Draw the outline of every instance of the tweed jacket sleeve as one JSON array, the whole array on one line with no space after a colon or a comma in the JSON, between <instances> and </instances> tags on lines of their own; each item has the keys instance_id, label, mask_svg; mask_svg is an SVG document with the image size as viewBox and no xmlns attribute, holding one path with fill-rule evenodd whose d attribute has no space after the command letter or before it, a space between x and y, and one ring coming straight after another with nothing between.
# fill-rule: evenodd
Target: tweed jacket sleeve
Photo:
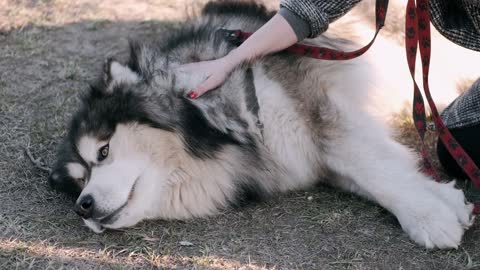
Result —
<instances>
[{"instance_id":1,"label":"tweed jacket sleeve","mask_svg":"<svg viewBox=\"0 0 480 270\"><path fill-rule=\"evenodd\" d=\"M362 0L337 0L333 1L325 0L282 0L280 6L280 13L290 24L297 35L297 39L301 40L307 37L313 38L319 35L328 29L329 24L349 11L356 4Z\"/></svg>"},{"instance_id":2,"label":"tweed jacket sleeve","mask_svg":"<svg viewBox=\"0 0 480 270\"><path fill-rule=\"evenodd\" d=\"M478 79L471 87L458 97L442 112L441 116L445 124L449 128L460 128L467 127L480 124L480 79Z\"/></svg>"},{"instance_id":3,"label":"tweed jacket sleeve","mask_svg":"<svg viewBox=\"0 0 480 270\"><path fill-rule=\"evenodd\" d=\"M430 0L430 6L431 22L440 33L453 42L463 47L478 51L480 51L480 0Z\"/></svg>"},{"instance_id":4,"label":"tweed jacket sleeve","mask_svg":"<svg viewBox=\"0 0 480 270\"><path fill-rule=\"evenodd\" d=\"M430 11L432 23L442 35L461 46L474 50L480 51L480 0L430 0ZM307 37L313 38L319 35L328 29L329 24L346 13L361 0L282 0L280 4L280 9L279 13L287 20L297 35L298 40L302 40Z\"/></svg>"}]
</instances>

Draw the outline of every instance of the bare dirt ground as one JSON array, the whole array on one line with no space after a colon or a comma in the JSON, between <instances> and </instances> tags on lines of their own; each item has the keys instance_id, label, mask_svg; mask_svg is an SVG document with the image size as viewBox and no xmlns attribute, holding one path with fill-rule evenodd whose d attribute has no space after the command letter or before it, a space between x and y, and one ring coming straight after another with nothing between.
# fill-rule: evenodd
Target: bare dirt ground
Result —
<instances>
[{"instance_id":1,"label":"bare dirt ground","mask_svg":"<svg viewBox=\"0 0 480 270\"><path fill-rule=\"evenodd\" d=\"M22 1L0 0L0 269L343 269L480 269L480 226L477 222L466 234L462 245L458 250L430 251L417 246L410 241L393 216L381 208L352 195L341 193L327 187L278 196L264 203L240 210L226 212L218 217L181 222L150 221L122 231L111 231L98 235L88 230L72 210L72 201L48 189L47 173L35 167L25 153L26 149L48 166L53 162L57 144L66 131L66 123L78 100L78 93L87 88L87 82L94 78L106 56L126 56L127 38L151 39L160 38L164 30L173 27L198 4L185 1L150 0L106 1L28 0ZM399 119L400 140L418 149L417 138L407 118ZM433 134L428 134L428 145L433 155L435 139Z\"/></svg>"}]
</instances>

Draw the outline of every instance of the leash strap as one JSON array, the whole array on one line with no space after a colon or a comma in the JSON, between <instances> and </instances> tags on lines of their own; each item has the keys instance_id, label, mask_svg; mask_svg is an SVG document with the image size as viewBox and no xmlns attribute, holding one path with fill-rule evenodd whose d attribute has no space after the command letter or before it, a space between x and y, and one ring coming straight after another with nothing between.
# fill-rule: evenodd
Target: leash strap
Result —
<instances>
[{"instance_id":1,"label":"leash strap","mask_svg":"<svg viewBox=\"0 0 480 270\"><path fill-rule=\"evenodd\" d=\"M423 81L424 92L431 109L434 122L440 138L449 152L459 165L469 177L477 188L480 189L480 171L473 161L454 138L441 119L430 93L428 81L431 47L429 0L408 0L406 12L405 35L406 52L408 63L414 86L414 91L413 114L414 124L421 140L421 153L423 160L423 169L426 174L432 177L438 182L440 178L437 172L434 168L429 158L424 142L426 130L426 117L424 101L421 93L415 79L415 70L417 51L419 46L422 65ZM371 46L375 40L380 30L384 25L389 0L376 0L376 31L374 36L370 43L363 47L355 51L349 52L300 44L295 44L284 50L286 51L295 54L323 60L349 60L358 57L367 51ZM239 45L253 34L239 30L232 30L220 29L218 33L222 34L224 38ZM480 215L480 204L475 204L474 213Z\"/></svg>"},{"instance_id":2,"label":"leash strap","mask_svg":"<svg viewBox=\"0 0 480 270\"><path fill-rule=\"evenodd\" d=\"M424 142L426 130L426 118L425 107L423 97L415 80L415 73L417 50L418 50L419 36L418 32L419 28L416 9L415 2L409 0L407 6L405 26L405 45L407 57L407 60L414 87L413 110L413 115L414 125L421 140L421 153L423 160L423 167L424 173L434 178L438 182L440 181L440 177L432 165L428 157L428 154ZM424 61L429 61L429 51L427 56L425 56L426 52L424 48L428 45L426 41L422 39L425 42L422 44L421 51L424 79L424 88L426 82L425 80L428 75L429 64ZM422 17L422 26L423 30L429 22Z\"/></svg>"},{"instance_id":3,"label":"leash strap","mask_svg":"<svg viewBox=\"0 0 480 270\"><path fill-rule=\"evenodd\" d=\"M437 181L441 180L429 160L424 143L424 137L426 130L426 126L425 107L423 98L414 77L414 73L416 62L417 47L419 46L422 65L423 83L424 92L431 110L433 119L440 138L446 148L459 165L469 177L477 188L480 189L480 171L473 161L455 139L446 127L439 114L430 93L428 81L431 47L429 0L408 0L406 11L405 38L407 59L414 86L414 94L413 115L414 123L422 142L422 155L424 162L425 172L434 177ZM480 215L480 204L475 204L474 213Z\"/></svg>"},{"instance_id":4,"label":"leash strap","mask_svg":"<svg viewBox=\"0 0 480 270\"><path fill-rule=\"evenodd\" d=\"M317 47L303 44L295 44L283 50L291 53L318 59L329 60L349 60L357 57L365 53L371 46L374 42L380 30L384 25L389 0L376 0L376 31L374 36L370 43L363 47L357 50L349 52L341 51L328 48ZM240 30L233 30L219 29L218 33L223 35L224 38L239 45L253 34L250 32L244 32Z\"/></svg>"}]
</instances>

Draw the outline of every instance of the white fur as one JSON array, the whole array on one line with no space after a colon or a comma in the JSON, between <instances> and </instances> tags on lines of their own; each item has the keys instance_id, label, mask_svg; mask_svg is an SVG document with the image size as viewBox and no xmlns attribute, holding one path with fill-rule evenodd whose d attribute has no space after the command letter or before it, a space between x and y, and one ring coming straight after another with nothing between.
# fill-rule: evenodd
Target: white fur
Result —
<instances>
[{"instance_id":1,"label":"white fur","mask_svg":"<svg viewBox=\"0 0 480 270\"><path fill-rule=\"evenodd\" d=\"M79 141L77 145L77 149L79 150L79 153L82 157L87 163L97 163L97 160L98 152L101 146L105 145L108 142L103 142L99 141L93 136L83 136Z\"/></svg>"},{"instance_id":2,"label":"white fur","mask_svg":"<svg viewBox=\"0 0 480 270\"><path fill-rule=\"evenodd\" d=\"M291 99L288 98L285 91L279 83L268 78L261 67L257 66L254 70L254 80L258 101L261 105L259 113L260 120L264 125L264 131L263 136L265 146L269 149L276 160L286 172L287 176L281 186L285 190L306 186L317 180L316 178L318 168L316 168L320 158L305 122L302 116L296 111Z\"/></svg>"},{"instance_id":3,"label":"white fur","mask_svg":"<svg viewBox=\"0 0 480 270\"><path fill-rule=\"evenodd\" d=\"M135 133L136 125L119 125L109 142L109 155L103 162L97 162L96 157L99 149L108 142L97 141L93 136L87 136L80 139L78 148L81 156L85 160L95 163L97 165L92 167L90 178L88 184L83 190L79 200L85 195L91 195L95 200L95 208L97 212L105 213L106 216L118 209L127 202L131 191L136 181L141 178L142 174L149 164L149 157L144 154L144 149L139 146L131 136Z\"/></svg>"},{"instance_id":4,"label":"white fur","mask_svg":"<svg viewBox=\"0 0 480 270\"><path fill-rule=\"evenodd\" d=\"M138 81L139 79L138 75L129 68L117 62L113 61L111 64L111 70L110 68L111 75L113 79L113 82L119 82L134 83Z\"/></svg>"},{"instance_id":5,"label":"white fur","mask_svg":"<svg viewBox=\"0 0 480 270\"><path fill-rule=\"evenodd\" d=\"M413 90L413 86L406 59L405 48L403 44L399 44L398 40L404 40L404 17L407 1L401 0L390 0L388 9L385 26L380 32L371 48L362 57L372 58L371 67L375 69L375 79L381 87L372 86L372 94L375 98L375 110L383 117L389 118L393 115L411 109ZM437 107L440 111L457 97L459 93L458 84L464 82L473 82L479 77L478 66L480 56L478 52L464 48L448 40L437 31L431 23L430 28L432 37L431 48L431 58L429 80L430 90ZM360 44L349 50L357 49L361 46L367 44L372 39L375 29L375 1L362 1L345 16L341 17L330 25L327 34L341 38L347 38ZM418 52L417 61L416 80L422 90L422 71L420 57Z\"/></svg>"},{"instance_id":6,"label":"white fur","mask_svg":"<svg viewBox=\"0 0 480 270\"><path fill-rule=\"evenodd\" d=\"M105 231L105 228L104 228L94 221L92 220L84 220L85 223L87 227L91 229L93 232L97 233L101 233Z\"/></svg>"},{"instance_id":7,"label":"white fur","mask_svg":"<svg viewBox=\"0 0 480 270\"><path fill-rule=\"evenodd\" d=\"M114 87L119 84L124 83L128 83L133 84L139 81L139 76L128 67L121 64L115 61L112 61L110 65L110 71L111 81L106 91L109 92L113 91Z\"/></svg>"},{"instance_id":8,"label":"white fur","mask_svg":"<svg viewBox=\"0 0 480 270\"><path fill-rule=\"evenodd\" d=\"M398 219L403 228L414 241L429 248L437 247L442 248L458 247L465 228L471 225L470 218L472 207L465 205L463 193L452 186L438 183L418 172L415 156L403 146L393 140L384 126L379 123L370 115L353 104L349 98L350 93L353 89L362 91L354 81L349 83L347 87L339 87L329 92L329 96L339 110L340 116L346 132L336 139L331 153L327 158L327 163L333 168L351 179L352 190L375 201L393 213ZM448 196L452 196L452 200L444 200Z\"/></svg>"},{"instance_id":9,"label":"white fur","mask_svg":"<svg viewBox=\"0 0 480 270\"><path fill-rule=\"evenodd\" d=\"M127 206L123 209L117 221L113 224L107 224L103 227L116 228L132 226L144 219L161 217L167 219L181 219L214 214L219 210L219 206L226 204L226 200L233 195L234 190L229 178L228 167L234 167L228 163L235 163L235 156L226 151L218 161L211 161L199 162L193 159L184 152L182 144L179 138L167 132L143 126L129 125L119 125L110 141L110 151L113 156L107 164L93 167L89 183L83 191L78 200L88 194L94 197L96 210L107 213L111 213L127 202ZM81 145L94 151L96 145L102 145L102 142L96 142L90 137L81 138ZM97 232L99 227L97 223L91 220L85 220L85 224ZM94 155L83 150L82 157L86 159ZM132 194L130 193L135 184Z\"/></svg>"},{"instance_id":10,"label":"white fur","mask_svg":"<svg viewBox=\"0 0 480 270\"><path fill-rule=\"evenodd\" d=\"M85 176L85 168L80 164L71 162L66 165L69 175L75 179L83 179Z\"/></svg>"}]
</instances>

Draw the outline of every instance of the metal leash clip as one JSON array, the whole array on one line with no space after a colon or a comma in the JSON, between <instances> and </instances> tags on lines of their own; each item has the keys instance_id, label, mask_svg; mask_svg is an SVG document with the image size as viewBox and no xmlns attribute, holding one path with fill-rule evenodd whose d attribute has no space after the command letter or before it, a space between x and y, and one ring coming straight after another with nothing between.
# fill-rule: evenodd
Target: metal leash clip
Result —
<instances>
[{"instance_id":1,"label":"metal leash clip","mask_svg":"<svg viewBox=\"0 0 480 270\"><path fill-rule=\"evenodd\" d=\"M240 35L241 31L239 30L230 30L222 28L216 30L215 34L216 38L220 38L225 40L228 42L233 44L237 46L241 44L242 42L241 38L240 40Z\"/></svg>"}]
</instances>

